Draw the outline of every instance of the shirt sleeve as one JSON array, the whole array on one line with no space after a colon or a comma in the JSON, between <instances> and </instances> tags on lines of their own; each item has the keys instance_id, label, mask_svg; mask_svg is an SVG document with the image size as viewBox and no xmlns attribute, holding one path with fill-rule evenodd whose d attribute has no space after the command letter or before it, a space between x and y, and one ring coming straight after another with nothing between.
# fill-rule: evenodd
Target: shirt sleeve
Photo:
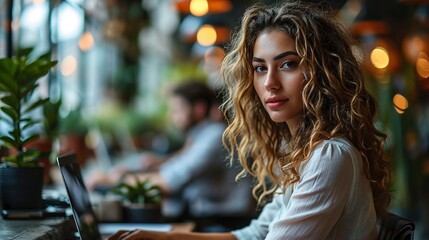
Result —
<instances>
[{"instance_id":1,"label":"shirt sleeve","mask_svg":"<svg viewBox=\"0 0 429 240\"><path fill-rule=\"evenodd\" d=\"M277 214L279 214L281 208L285 201L288 201L288 197L286 192L286 194L276 195L271 202L264 206L262 211L257 219L251 221L250 225L242 229L237 230L230 232L239 240L257 240L264 239L268 232L269 226L272 221Z\"/></svg>"},{"instance_id":2,"label":"shirt sleeve","mask_svg":"<svg viewBox=\"0 0 429 240\"><path fill-rule=\"evenodd\" d=\"M272 226L265 239L269 240L286 239L326 239L329 234L338 220L348 200L350 189L354 179L352 158L348 149L332 143L328 142L316 150L301 171L301 179L296 185L290 199L289 204L278 221L273 222Z\"/></svg>"},{"instance_id":3,"label":"shirt sleeve","mask_svg":"<svg viewBox=\"0 0 429 240\"><path fill-rule=\"evenodd\" d=\"M198 132L192 140L191 144L167 162L161 166L160 173L163 179L166 181L172 192L177 192L194 177L202 173L211 167L223 161L225 159L219 159L220 156L224 156L224 149L222 143L222 135L224 130L224 126L220 124L214 124L205 128L200 132Z\"/></svg>"}]
</instances>

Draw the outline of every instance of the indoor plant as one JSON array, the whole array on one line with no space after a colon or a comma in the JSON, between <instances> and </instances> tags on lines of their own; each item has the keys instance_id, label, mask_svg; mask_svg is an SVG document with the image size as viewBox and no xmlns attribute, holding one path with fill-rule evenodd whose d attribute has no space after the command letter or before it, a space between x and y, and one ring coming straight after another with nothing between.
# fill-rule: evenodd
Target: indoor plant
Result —
<instances>
[{"instance_id":1,"label":"indoor plant","mask_svg":"<svg viewBox=\"0 0 429 240\"><path fill-rule=\"evenodd\" d=\"M27 147L28 143L38 138L40 133L29 131L36 126L40 121L34 113L38 109L48 102L50 98L45 98L39 97L33 98L33 94L37 89L39 85L38 80L49 72L52 67L56 65L57 61L51 61L49 53L44 54L33 60L30 56L32 48L19 49L17 53L14 57L0 59L0 98L1 104L0 108L2 113L0 120L9 129L6 133L0 137L0 143L5 145L9 149L9 153L1 159L2 163L0 169L0 186L3 209L42 209L42 203L41 193L43 185L43 178L44 174L43 167L39 163L40 151L36 148L31 149Z\"/></svg>"},{"instance_id":2,"label":"indoor plant","mask_svg":"<svg viewBox=\"0 0 429 240\"><path fill-rule=\"evenodd\" d=\"M123 214L125 222L159 222L163 221L162 213L161 208L161 188L157 185L152 184L149 179L144 180L140 180L136 178L135 183L131 184L122 182L114 188L110 190L113 193L120 196L123 200Z\"/></svg>"}]
</instances>

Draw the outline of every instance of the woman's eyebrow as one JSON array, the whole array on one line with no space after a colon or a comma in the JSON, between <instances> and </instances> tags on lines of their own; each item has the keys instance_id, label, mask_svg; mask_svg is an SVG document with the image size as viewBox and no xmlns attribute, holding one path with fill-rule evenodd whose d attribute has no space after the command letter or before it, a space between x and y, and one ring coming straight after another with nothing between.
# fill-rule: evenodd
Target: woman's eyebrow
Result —
<instances>
[{"instance_id":1,"label":"woman's eyebrow","mask_svg":"<svg viewBox=\"0 0 429 240\"><path fill-rule=\"evenodd\" d=\"M298 56L298 54L296 52L292 51L285 51L287 52L283 52L279 54L274 57L273 58L274 61L281 59L287 56L292 55ZM252 59L253 62L264 62L266 61L262 58L254 57Z\"/></svg>"},{"instance_id":2,"label":"woman's eyebrow","mask_svg":"<svg viewBox=\"0 0 429 240\"><path fill-rule=\"evenodd\" d=\"M293 55L298 56L297 52L293 51L288 51L281 53L274 57L273 60L278 60L290 55Z\"/></svg>"}]
</instances>

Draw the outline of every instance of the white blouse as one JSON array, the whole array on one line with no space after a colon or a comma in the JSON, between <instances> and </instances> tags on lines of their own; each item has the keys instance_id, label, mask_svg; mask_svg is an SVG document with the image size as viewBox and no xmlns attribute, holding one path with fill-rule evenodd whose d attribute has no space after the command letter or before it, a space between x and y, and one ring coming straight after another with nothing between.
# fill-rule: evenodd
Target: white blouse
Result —
<instances>
[{"instance_id":1,"label":"white blouse","mask_svg":"<svg viewBox=\"0 0 429 240\"><path fill-rule=\"evenodd\" d=\"M232 232L238 240L256 240L265 239L269 240L290 239L319 239L336 239L340 240L355 239L376 239L376 214L369 180L364 176L360 152L346 140L336 138L323 141L314 151L310 159L304 162L299 169L300 175L300 181L286 189L286 192L276 195L271 202L266 205L257 219L252 221L249 226Z\"/></svg>"}]
</instances>

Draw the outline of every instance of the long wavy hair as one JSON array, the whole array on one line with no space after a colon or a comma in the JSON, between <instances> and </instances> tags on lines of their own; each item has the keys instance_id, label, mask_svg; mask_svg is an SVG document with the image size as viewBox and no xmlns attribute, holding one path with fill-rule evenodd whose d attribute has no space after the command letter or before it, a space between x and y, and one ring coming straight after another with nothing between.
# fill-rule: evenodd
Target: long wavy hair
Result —
<instances>
[{"instance_id":1,"label":"long wavy hair","mask_svg":"<svg viewBox=\"0 0 429 240\"><path fill-rule=\"evenodd\" d=\"M228 88L228 96L222 108L229 123L224 135L224 143L230 154L231 161L238 158L244 169L236 178L250 174L258 179L252 192L261 204L280 187L284 190L288 186L300 180L298 168L302 162L308 159L317 145L328 138L337 137L348 139L361 153L364 173L370 181L377 213L384 213L390 202L391 195L387 188L390 178L391 165L384 155L385 134L375 128L375 117L377 110L377 103L365 87L361 66L352 51L353 39L349 33L335 18L333 14L316 6L297 2L288 2L269 6L257 4L247 9L242 19L241 27L235 30L232 40L227 48L227 54L221 66L222 74ZM305 73L302 96L303 106L302 122L293 138L286 123L277 123L272 121L262 104L253 86L253 72L252 61L254 44L258 36L263 32L272 29L283 31L294 39L297 52L301 59L300 63Z\"/></svg>"}]
</instances>

